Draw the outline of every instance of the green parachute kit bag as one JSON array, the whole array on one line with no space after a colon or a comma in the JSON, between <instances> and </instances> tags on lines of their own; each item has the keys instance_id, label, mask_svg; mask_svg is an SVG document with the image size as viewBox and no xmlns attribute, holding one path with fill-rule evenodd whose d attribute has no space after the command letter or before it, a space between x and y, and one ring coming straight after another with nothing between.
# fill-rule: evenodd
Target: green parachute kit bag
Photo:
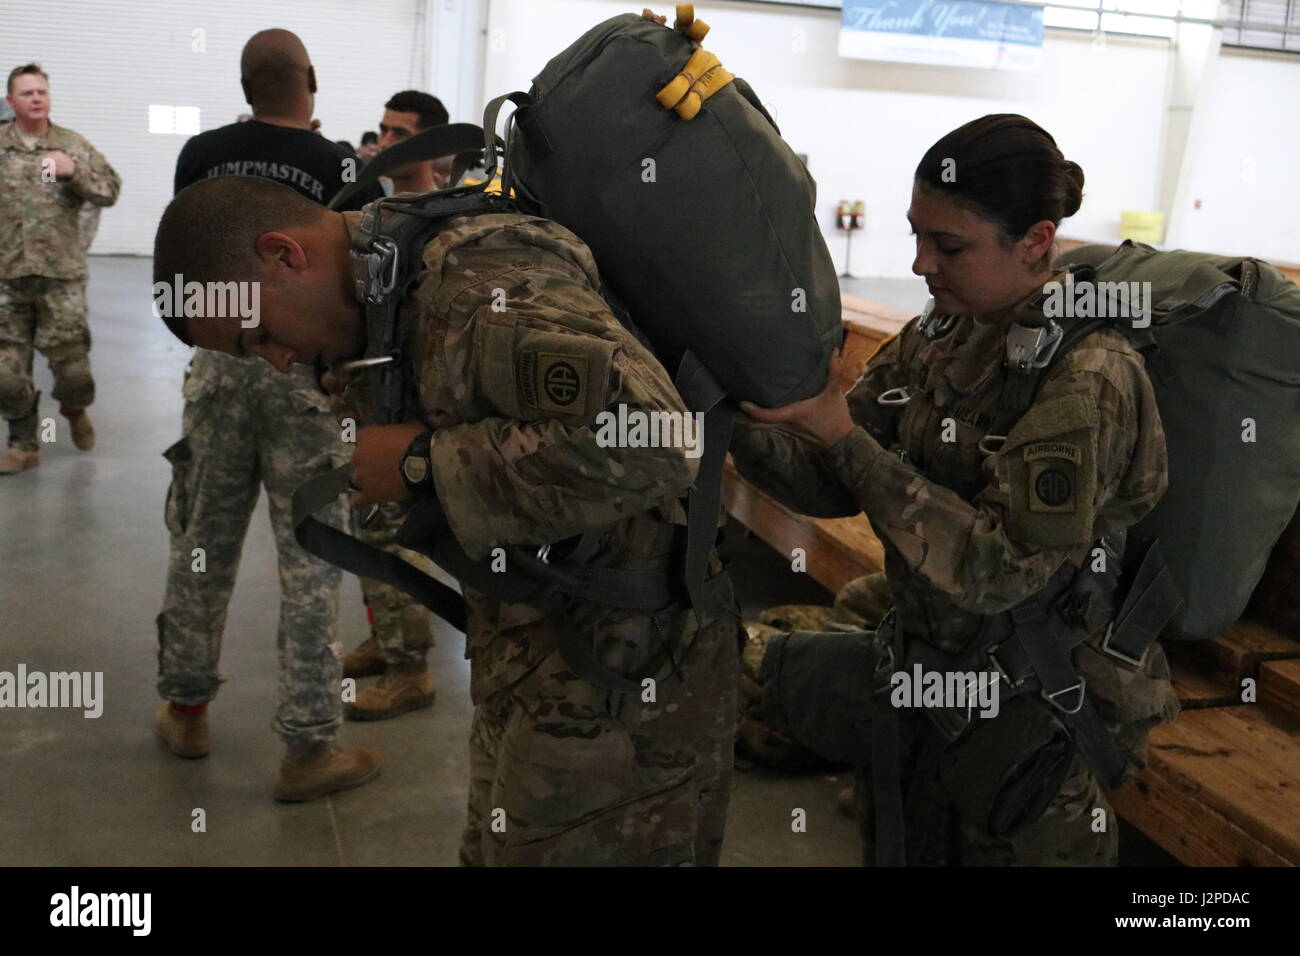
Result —
<instances>
[{"instance_id":1,"label":"green parachute kit bag","mask_svg":"<svg viewBox=\"0 0 1300 956\"><path fill-rule=\"evenodd\" d=\"M1262 574L1272 548L1295 513L1300 496L1300 289L1266 261L1182 251L1161 251L1128 240L1118 247L1091 244L1060 255L1056 265L1093 267L1097 283L1150 283L1150 326L1141 329L1115 324L1145 357L1167 440L1169 489L1151 513L1130 530L1130 539L1158 539L1184 602L1161 636L1192 641L1228 629L1240 616Z\"/></svg>"},{"instance_id":2,"label":"green parachute kit bag","mask_svg":"<svg viewBox=\"0 0 1300 956\"><path fill-rule=\"evenodd\" d=\"M841 344L841 300L836 271L815 219L815 184L749 86L726 71L712 54L697 44L708 28L679 7L676 30L628 13L594 27L554 58L536 78L518 117L520 135L511 141L505 160L516 190L537 200L543 214L572 230L591 248L604 278L671 373L683 351L692 351L729 394L765 406L781 406L816 394L824 384L831 353Z\"/></svg>"}]
</instances>

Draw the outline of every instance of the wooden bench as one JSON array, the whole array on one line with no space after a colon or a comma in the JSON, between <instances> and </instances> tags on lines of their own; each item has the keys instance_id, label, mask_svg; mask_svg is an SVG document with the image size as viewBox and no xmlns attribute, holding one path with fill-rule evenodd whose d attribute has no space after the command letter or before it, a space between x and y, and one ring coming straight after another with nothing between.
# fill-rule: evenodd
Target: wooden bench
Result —
<instances>
[{"instance_id":1,"label":"wooden bench","mask_svg":"<svg viewBox=\"0 0 1300 956\"><path fill-rule=\"evenodd\" d=\"M1166 644L1177 694L1186 711L1174 722L1151 732L1148 769L1109 796L1118 813L1181 861L1193 865L1300 865L1300 594L1300 512L1276 547L1246 616L1225 633L1195 644ZM784 556L802 547L810 575L833 593L854 578L882 569L884 551L864 516L826 520L795 514L739 476L730 460L723 478L728 512ZM854 380L876 348L911 317L905 312L845 294L846 348ZM1243 679L1255 680L1256 703L1243 702Z\"/></svg>"}]
</instances>

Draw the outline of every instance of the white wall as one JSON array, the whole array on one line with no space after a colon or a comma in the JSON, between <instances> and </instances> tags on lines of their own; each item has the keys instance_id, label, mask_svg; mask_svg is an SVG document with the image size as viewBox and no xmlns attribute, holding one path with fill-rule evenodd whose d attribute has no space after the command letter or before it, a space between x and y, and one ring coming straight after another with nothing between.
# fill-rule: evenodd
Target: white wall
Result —
<instances>
[{"instance_id":1,"label":"white wall","mask_svg":"<svg viewBox=\"0 0 1300 956\"><path fill-rule=\"evenodd\" d=\"M1193 161L1184 181L1167 245L1228 254L1250 255L1283 262L1300 263L1300 190L1296 186L1296 172L1300 167L1300 59L1224 49L1217 63L1213 83L1201 93L1189 148Z\"/></svg>"},{"instance_id":2,"label":"white wall","mask_svg":"<svg viewBox=\"0 0 1300 956\"><path fill-rule=\"evenodd\" d=\"M857 275L909 276L913 247L905 217L915 165L934 140L967 121L990 112L1022 112L1054 134L1066 155L1083 166L1087 180L1083 210L1065 225L1066 233L1101 237L1117 233L1121 210L1154 208L1169 51L1163 41L1111 39L1103 46L1062 34L1048 34L1041 74L1020 74L851 60L837 56L839 13L725 4L696 4L696 15L714 28L704 42L730 70L752 83L796 151L809 154L809 166L819 185L819 214L833 257L842 269L845 239L833 229L835 204L841 199L863 199L867 204L866 230L854 237L853 270ZM639 5L617 0L491 0L488 44L484 93L526 87L545 62L590 25Z\"/></svg>"}]
</instances>

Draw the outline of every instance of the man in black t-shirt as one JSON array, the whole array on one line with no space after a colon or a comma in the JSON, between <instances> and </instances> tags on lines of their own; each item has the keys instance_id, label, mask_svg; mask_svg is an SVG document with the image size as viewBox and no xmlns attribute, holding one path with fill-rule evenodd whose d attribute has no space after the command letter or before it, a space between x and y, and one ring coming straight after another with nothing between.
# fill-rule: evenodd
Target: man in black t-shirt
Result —
<instances>
[{"instance_id":1,"label":"man in black t-shirt","mask_svg":"<svg viewBox=\"0 0 1300 956\"><path fill-rule=\"evenodd\" d=\"M224 175L251 175L272 179L290 186L318 203L326 204L344 184L344 170L351 168L354 175L358 166L355 155L307 127L289 126L279 122L268 122L255 114L254 120L235 123L199 134L190 139L178 157L174 182L175 192L201 179ZM346 208L357 209L382 195L382 189L373 184L351 201Z\"/></svg>"},{"instance_id":2,"label":"man in black t-shirt","mask_svg":"<svg viewBox=\"0 0 1300 956\"><path fill-rule=\"evenodd\" d=\"M174 469L165 512L172 547L166 593L158 619L160 695L165 699L156 717L157 732L177 756L202 757L209 753L207 707L219 687L218 663L225 620L244 536L262 486L266 487L278 554L281 599L278 638L280 668L279 697L273 727L287 747L273 795L281 801L304 801L368 782L379 773L380 755L368 749L342 750L337 745L343 702L338 621L339 570L307 554L294 540L290 501L293 491L308 479L347 462L352 454L310 367L293 366L286 375L259 359L242 359L200 349L186 374L183 437L165 453ZM311 129L316 78L300 39L285 30L267 30L252 36L241 55L241 81L254 118L197 135L186 144L177 161L176 191L207 177L234 174L262 176L287 184L317 202L325 203L344 185L345 161L357 161ZM347 505L340 500L329 520L347 527ZM357 196L358 206L381 194Z\"/></svg>"}]
</instances>

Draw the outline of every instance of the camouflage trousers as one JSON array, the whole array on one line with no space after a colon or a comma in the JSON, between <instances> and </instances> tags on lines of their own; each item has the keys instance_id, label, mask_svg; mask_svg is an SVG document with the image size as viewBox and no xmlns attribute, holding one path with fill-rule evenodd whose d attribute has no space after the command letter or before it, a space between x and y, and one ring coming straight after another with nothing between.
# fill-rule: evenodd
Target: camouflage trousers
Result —
<instances>
[{"instance_id":1,"label":"camouflage trousers","mask_svg":"<svg viewBox=\"0 0 1300 956\"><path fill-rule=\"evenodd\" d=\"M307 554L294 542L290 496L302 482L347 461L351 453L323 396L306 368L286 377L259 359L248 362L200 353L186 382L183 438L164 453L172 463L173 477L166 504L166 523L172 539L165 600L158 618L160 695L181 705L198 705L214 699L219 685L218 666L225 620L245 534L262 486L266 487L278 554L281 602L278 627L279 685L273 728L288 744L334 741L342 721L341 672L337 616L341 571ZM349 509L341 498L330 512L320 513L320 519L347 529Z\"/></svg>"},{"instance_id":2,"label":"camouflage trousers","mask_svg":"<svg viewBox=\"0 0 1300 956\"><path fill-rule=\"evenodd\" d=\"M574 676L556 649L520 682L487 696L475 709L470 732L470 788L467 825L459 858L464 865L717 865L720 855L732 774L737 672L737 621L729 618L705 624L673 674L658 681L653 702L630 695L611 695ZM545 624L528 625L535 640Z\"/></svg>"},{"instance_id":3,"label":"camouflage trousers","mask_svg":"<svg viewBox=\"0 0 1300 956\"><path fill-rule=\"evenodd\" d=\"M9 443L29 451L37 448L36 390L33 381L33 352L38 349L47 359L54 380L53 397L66 409L86 408L94 401L95 389L88 355L91 342L86 316L86 281L26 276L12 279L0 279L0 415L9 421Z\"/></svg>"},{"instance_id":4,"label":"camouflage trousers","mask_svg":"<svg viewBox=\"0 0 1300 956\"><path fill-rule=\"evenodd\" d=\"M423 663L433 643L429 611L404 591L372 579L360 578L363 595L371 616L370 626L372 635L389 667ZM358 518L358 537L366 543L390 552L428 573L432 570L432 562L424 556L397 546L393 539L405 516L405 507L399 503L389 503L382 506L379 514L370 527L362 527Z\"/></svg>"},{"instance_id":5,"label":"camouflage trousers","mask_svg":"<svg viewBox=\"0 0 1300 956\"><path fill-rule=\"evenodd\" d=\"M994 738L980 735L978 718L957 744L948 745L925 713L909 708L899 715L900 766L905 813L904 842L911 865L1115 865L1117 858L1117 822L1099 782L1080 753L1071 746L1060 758L1061 777L1045 770L1055 744L1033 732L1035 708L1051 713L1048 704L1029 693L1003 700L996 721L1019 749L1009 752ZM870 676L875 666L869 631L765 635L761 677L763 717L776 731L832 759L860 765L856 789L866 864L876 860L871 770L872 723L876 718ZM1179 710L1163 649L1154 643L1138 668L1120 664L1100 650L1101 635L1096 633L1075 648L1071 662L1088 688L1088 697L1125 759L1125 779L1146 765L1146 739L1151 729L1174 718ZM972 772L984 782L1007 781L999 795L1043 809L1005 836L992 836L985 828L993 808L959 810L979 788ZM1021 774L1041 770L1043 785L1031 794ZM1056 787L1044 804L1037 802L1049 786Z\"/></svg>"}]
</instances>

